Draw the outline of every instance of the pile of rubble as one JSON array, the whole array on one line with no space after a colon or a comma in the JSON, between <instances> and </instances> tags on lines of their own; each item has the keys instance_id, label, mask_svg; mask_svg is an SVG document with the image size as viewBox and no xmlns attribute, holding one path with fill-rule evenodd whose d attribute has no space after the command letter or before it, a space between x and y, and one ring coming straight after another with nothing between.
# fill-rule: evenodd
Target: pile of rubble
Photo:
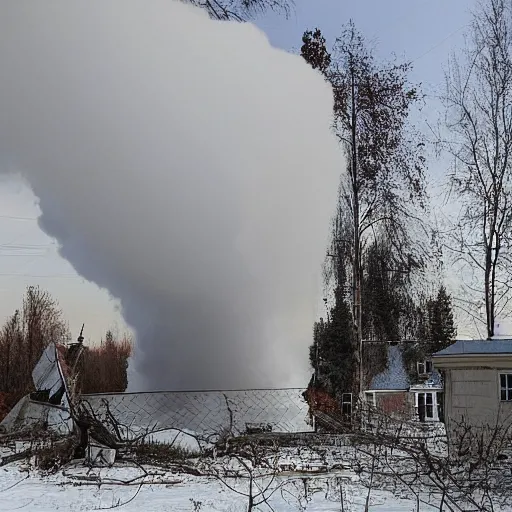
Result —
<instances>
[{"instance_id":1,"label":"pile of rubble","mask_svg":"<svg viewBox=\"0 0 512 512\"><path fill-rule=\"evenodd\" d=\"M152 443L166 444L182 448L188 453L202 452L216 446L220 448L227 438L245 434L269 434L311 432L308 406L301 389L224 391L98 394L81 396L75 391L80 358L83 353L83 339L80 335L78 342L66 347L52 343L45 349L32 373L34 391L22 398L0 423L0 445L6 447L13 440L24 440L28 442L0 455L0 466L16 458L29 457L50 450L57 462L62 458L85 458L89 463L112 465L116 459L138 450L146 455L154 450L140 447Z\"/></svg>"}]
</instances>

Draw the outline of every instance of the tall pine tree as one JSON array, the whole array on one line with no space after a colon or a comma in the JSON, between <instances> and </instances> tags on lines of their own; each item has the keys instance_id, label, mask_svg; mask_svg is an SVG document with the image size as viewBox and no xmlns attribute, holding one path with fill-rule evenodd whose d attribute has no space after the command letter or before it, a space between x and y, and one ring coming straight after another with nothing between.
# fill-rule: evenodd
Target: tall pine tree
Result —
<instances>
[{"instance_id":1,"label":"tall pine tree","mask_svg":"<svg viewBox=\"0 0 512 512\"><path fill-rule=\"evenodd\" d=\"M330 395L340 399L343 392L351 392L352 388L353 360L350 339L352 333L350 309L345 301L339 297L336 304L331 310L328 320L315 323L314 330L314 341L310 349L310 362L315 371L314 381L315 387L327 391Z\"/></svg>"},{"instance_id":2,"label":"tall pine tree","mask_svg":"<svg viewBox=\"0 0 512 512\"><path fill-rule=\"evenodd\" d=\"M447 292L444 285L440 286L436 297L428 300L426 306L428 323L427 336L432 352L444 349L453 342L456 335L456 329L454 323L452 304L450 295Z\"/></svg>"}]
</instances>

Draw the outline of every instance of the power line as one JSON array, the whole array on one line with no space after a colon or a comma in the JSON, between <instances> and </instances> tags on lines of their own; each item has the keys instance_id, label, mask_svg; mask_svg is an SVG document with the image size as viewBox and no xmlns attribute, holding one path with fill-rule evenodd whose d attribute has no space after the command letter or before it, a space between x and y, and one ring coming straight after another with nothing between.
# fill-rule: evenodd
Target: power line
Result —
<instances>
[{"instance_id":1,"label":"power line","mask_svg":"<svg viewBox=\"0 0 512 512\"><path fill-rule=\"evenodd\" d=\"M56 253L57 252L50 249L56 245L52 244L0 244L0 256L7 257L19 257L42 256L48 256Z\"/></svg>"},{"instance_id":2,"label":"power line","mask_svg":"<svg viewBox=\"0 0 512 512\"><path fill-rule=\"evenodd\" d=\"M0 250L4 249L11 250L31 250L42 249L46 248L55 247L55 244L0 244Z\"/></svg>"},{"instance_id":3,"label":"power line","mask_svg":"<svg viewBox=\"0 0 512 512\"><path fill-rule=\"evenodd\" d=\"M430 53L434 50L441 46L441 45L461 30L469 26L467 25L469 24L465 24L456 29L443 39L437 43L425 52L417 57L411 60L410 63L413 63L417 61Z\"/></svg>"},{"instance_id":4,"label":"power line","mask_svg":"<svg viewBox=\"0 0 512 512\"><path fill-rule=\"evenodd\" d=\"M0 257L19 257L17 258L24 257L45 257L49 255L46 253L4 253L0 252Z\"/></svg>"},{"instance_id":5,"label":"power line","mask_svg":"<svg viewBox=\"0 0 512 512\"><path fill-rule=\"evenodd\" d=\"M63 278L80 279L84 279L83 277L78 275L72 274L55 274L39 275L31 274L9 273L0 273L0 277L12 277L43 278Z\"/></svg>"},{"instance_id":6,"label":"power line","mask_svg":"<svg viewBox=\"0 0 512 512\"><path fill-rule=\"evenodd\" d=\"M15 220L32 221L36 221L39 219L36 217L26 217L20 216L4 215L0 215L0 218Z\"/></svg>"}]
</instances>

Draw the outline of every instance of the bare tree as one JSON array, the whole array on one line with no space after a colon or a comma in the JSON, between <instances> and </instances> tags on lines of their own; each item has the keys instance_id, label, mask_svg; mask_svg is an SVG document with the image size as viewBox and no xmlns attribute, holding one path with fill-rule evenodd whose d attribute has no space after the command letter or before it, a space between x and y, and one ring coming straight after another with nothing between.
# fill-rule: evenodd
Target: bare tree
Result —
<instances>
[{"instance_id":1,"label":"bare tree","mask_svg":"<svg viewBox=\"0 0 512 512\"><path fill-rule=\"evenodd\" d=\"M281 474L287 464L281 460L283 455L282 448L279 439L271 436L267 438L254 435L247 435L236 438L232 438L230 444L225 444L222 440L216 457L203 459L200 464L202 473L216 478L229 490L241 496L246 500L247 512L265 509L275 512L271 499L278 492L288 504L293 505L299 510L306 510L307 504L311 499L313 491L309 489L309 478L303 474Z\"/></svg>"},{"instance_id":2,"label":"bare tree","mask_svg":"<svg viewBox=\"0 0 512 512\"><path fill-rule=\"evenodd\" d=\"M334 129L347 158L347 169L342 175L337 213L332 232L332 245L329 251L330 263L334 269L333 273L336 277L341 266L349 278L353 328L352 340L354 357L353 391L361 394L363 389L362 348L362 296L363 256L365 248L379 233L386 238L395 250L397 263L409 270L422 266L421 253L411 242L411 225L419 220L413 209L425 206L423 144L408 122L408 116L414 104L420 99L417 89L409 83L407 77L411 66L407 64L378 65L362 35L357 30L353 23L349 23L336 41L332 55L326 51L325 40L318 29L304 34L301 55L315 68L322 72L334 89Z\"/></svg>"},{"instance_id":3,"label":"bare tree","mask_svg":"<svg viewBox=\"0 0 512 512\"><path fill-rule=\"evenodd\" d=\"M57 301L46 291L38 287L28 286L23 302L22 314L23 328L27 353L26 361L28 374L30 375L35 364L46 346L52 342L59 343L67 340L68 334L68 329L62 318L62 312L58 305Z\"/></svg>"},{"instance_id":4,"label":"bare tree","mask_svg":"<svg viewBox=\"0 0 512 512\"><path fill-rule=\"evenodd\" d=\"M258 13L261 13L270 10L276 12L282 13L288 16L294 0L185 0L192 4L206 9L209 14L213 19L222 20L230 20L243 21Z\"/></svg>"},{"instance_id":5,"label":"bare tree","mask_svg":"<svg viewBox=\"0 0 512 512\"><path fill-rule=\"evenodd\" d=\"M474 15L469 39L461 59L452 58L446 80L446 120L450 139L442 142L455 159L450 177L451 189L461 201L461 211L451 233L455 243L448 245L467 276L465 284L471 296L483 296L485 303L487 334L489 338L493 336L495 319L506 310L509 303L512 280L512 181L512 56L511 9L510 2L503 0L488 0Z\"/></svg>"},{"instance_id":6,"label":"bare tree","mask_svg":"<svg viewBox=\"0 0 512 512\"><path fill-rule=\"evenodd\" d=\"M21 316L19 311L15 311L15 313L7 320L2 329L0 337L0 390L6 393L22 388L21 382L23 379L23 366L20 359L23 355L23 349L24 341L21 320Z\"/></svg>"},{"instance_id":7,"label":"bare tree","mask_svg":"<svg viewBox=\"0 0 512 512\"><path fill-rule=\"evenodd\" d=\"M416 511L424 503L439 510L464 511L492 511L506 503L512 490L512 479L509 459L512 436L510 418L504 417L492 424L473 425L463 419L457 423L453 421L448 434L449 442L443 430L432 425L426 429L424 424L392 418L374 408L367 426L353 437L355 452L355 465L361 477L361 482L370 490L372 485L391 488L397 493L404 492L416 501Z\"/></svg>"},{"instance_id":8,"label":"bare tree","mask_svg":"<svg viewBox=\"0 0 512 512\"><path fill-rule=\"evenodd\" d=\"M130 337L126 335L122 336L115 336L113 332L109 330L100 344L95 346L83 347L83 351L76 367L76 383L78 391L84 394L114 392L124 392L127 387L127 374L128 360L132 351L132 342Z\"/></svg>"},{"instance_id":9,"label":"bare tree","mask_svg":"<svg viewBox=\"0 0 512 512\"><path fill-rule=\"evenodd\" d=\"M212 463L209 472L231 491L245 497L247 501L247 512L251 512L259 506L264 504L272 511L269 500L274 493L282 487L283 483L276 480L279 472L277 464L279 456L276 449L269 459L263 455L261 448L254 443L247 443L242 454L231 452L227 462L224 458L222 465ZM237 480L246 483L241 488L236 484ZM234 469L225 469L234 465Z\"/></svg>"},{"instance_id":10,"label":"bare tree","mask_svg":"<svg viewBox=\"0 0 512 512\"><path fill-rule=\"evenodd\" d=\"M0 392L6 393L6 404L8 408L12 407L18 400L32 388L32 371L42 352L51 342L61 343L67 340L69 335L67 326L63 319L62 314L57 302L48 292L37 287L29 286L26 291L21 309L16 311L6 322L0 332Z\"/></svg>"}]
</instances>

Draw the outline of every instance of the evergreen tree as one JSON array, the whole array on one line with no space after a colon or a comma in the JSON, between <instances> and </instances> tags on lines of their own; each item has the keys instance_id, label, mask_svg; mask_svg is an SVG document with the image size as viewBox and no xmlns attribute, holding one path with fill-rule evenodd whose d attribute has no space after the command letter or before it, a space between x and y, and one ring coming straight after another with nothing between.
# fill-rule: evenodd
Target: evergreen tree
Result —
<instances>
[{"instance_id":1,"label":"evergreen tree","mask_svg":"<svg viewBox=\"0 0 512 512\"><path fill-rule=\"evenodd\" d=\"M392 246L382 237L378 237L363 255L363 267L362 300L364 307L362 313L363 335L365 339L376 340L397 341L407 337L408 331L409 318L415 309L414 303L409 296L410 290L410 285L408 277L408 270L399 259L395 258Z\"/></svg>"},{"instance_id":2,"label":"evergreen tree","mask_svg":"<svg viewBox=\"0 0 512 512\"><path fill-rule=\"evenodd\" d=\"M333 396L340 398L342 393L353 393L357 391L354 387L354 369L355 365L353 345L353 319L347 291L347 255L343 249L343 245L333 243L328 256L333 260L332 265L326 266L326 270L334 273L331 277L335 285L334 290L334 305L328 309L327 321L320 320L314 324L314 337L313 344L310 348L310 361L315 372L314 379L315 387L326 391ZM338 212L334 229L338 237L344 237L344 225L342 212Z\"/></svg>"},{"instance_id":3,"label":"evergreen tree","mask_svg":"<svg viewBox=\"0 0 512 512\"><path fill-rule=\"evenodd\" d=\"M304 32L302 39L303 44L301 48L301 54L303 57L313 68L318 70L325 75L331 63L331 56L326 47L326 41L321 32L317 27L314 32L308 31Z\"/></svg>"},{"instance_id":4,"label":"evergreen tree","mask_svg":"<svg viewBox=\"0 0 512 512\"><path fill-rule=\"evenodd\" d=\"M440 286L436 297L430 299L427 303L428 327L427 337L431 345L432 353L445 348L452 343L456 335L456 330L454 322L451 298L444 286Z\"/></svg>"}]
</instances>

